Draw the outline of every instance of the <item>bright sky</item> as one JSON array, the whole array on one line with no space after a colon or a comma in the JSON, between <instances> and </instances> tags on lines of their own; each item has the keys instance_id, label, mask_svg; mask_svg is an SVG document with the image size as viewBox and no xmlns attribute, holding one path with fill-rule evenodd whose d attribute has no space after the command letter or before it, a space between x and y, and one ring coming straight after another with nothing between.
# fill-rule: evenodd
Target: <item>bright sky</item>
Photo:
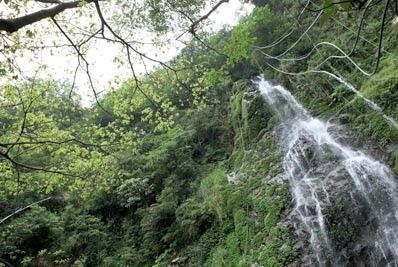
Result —
<instances>
[{"instance_id":1,"label":"bright sky","mask_svg":"<svg viewBox=\"0 0 398 267\"><path fill-rule=\"evenodd\" d=\"M130 69L126 66L122 66L114 62L114 58L121 54L119 48L113 45L102 42L97 42L87 53L86 57L90 63L90 71L97 92L104 92L115 86L118 81L122 81L131 76ZM51 78L63 82L72 82L77 63L77 56L73 56L64 49L57 49L55 53L48 50L44 50L38 55L31 57L27 55L18 59L18 64L29 77L35 74L42 78ZM251 12L254 6L247 4L243 4L238 0L232 0L221 5L217 11L210 16L210 21L212 26L207 29L214 31L220 30L225 26L232 26L236 24L241 17ZM156 49L152 46L146 46L144 52L148 55L161 61L166 61L173 58L183 47L182 43L175 40L176 36L171 35L167 37L173 42L162 48L163 52ZM81 70L77 72L75 89L82 97L83 105L87 106L94 101L92 92L88 84L88 76ZM141 62L135 61L136 72L145 73L145 67ZM37 74L37 67L43 64L47 65L46 69ZM147 71L155 66L152 62L147 62ZM142 36L142 41L148 40L147 36ZM191 38L187 33L184 38Z\"/></svg>"}]
</instances>

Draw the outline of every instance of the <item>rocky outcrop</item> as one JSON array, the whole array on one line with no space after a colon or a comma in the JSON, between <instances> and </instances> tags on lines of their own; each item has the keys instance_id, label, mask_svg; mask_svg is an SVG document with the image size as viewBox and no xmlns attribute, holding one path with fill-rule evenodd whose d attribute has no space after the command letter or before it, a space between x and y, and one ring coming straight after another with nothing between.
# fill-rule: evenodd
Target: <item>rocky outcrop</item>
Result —
<instances>
[{"instance_id":1,"label":"rocky outcrop","mask_svg":"<svg viewBox=\"0 0 398 267\"><path fill-rule=\"evenodd\" d=\"M293 209L286 223L294 226L296 238L295 246L301 253L301 266L385 266L398 264L398 217L396 213L398 201L398 188L396 178L388 167L367 154L368 146L364 146L361 150L353 148L350 144L350 132L336 124L324 122L311 116L284 88L260 79L257 84L269 107L280 120L280 125L274 129L279 137L280 150L283 157L284 178L289 181L290 189L294 202ZM372 154L378 155L378 159L384 157L373 146Z\"/></svg>"}]
</instances>

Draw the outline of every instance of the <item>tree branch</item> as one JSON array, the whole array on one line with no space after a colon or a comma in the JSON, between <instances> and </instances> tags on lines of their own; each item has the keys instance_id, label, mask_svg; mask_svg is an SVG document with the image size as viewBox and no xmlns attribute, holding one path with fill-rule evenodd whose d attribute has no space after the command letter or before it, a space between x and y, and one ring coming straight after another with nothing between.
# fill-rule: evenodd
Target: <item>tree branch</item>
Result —
<instances>
[{"instance_id":1,"label":"tree branch","mask_svg":"<svg viewBox=\"0 0 398 267\"><path fill-rule=\"evenodd\" d=\"M47 4L61 4L62 2L58 0L35 0L33 1Z\"/></svg>"},{"instance_id":2,"label":"tree branch","mask_svg":"<svg viewBox=\"0 0 398 267\"><path fill-rule=\"evenodd\" d=\"M307 10L311 12L317 13L318 12L323 11L330 8L334 6L337 6L341 4L347 3L351 3L353 6L353 0L345 0L343 1L333 2L327 5L322 7L322 8L315 9L315 10L308 7L304 8Z\"/></svg>"},{"instance_id":3,"label":"tree branch","mask_svg":"<svg viewBox=\"0 0 398 267\"><path fill-rule=\"evenodd\" d=\"M41 200L35 202L29 205L19 209L7 216L0 220L0 224L4 223L7 220L13 216L33 206L49 200L53 198L52 197L49 197L45 198Z\"/></svg>"},{"instance_id":4,"label":"tree branch","mask_svg":"<svg viewBox=\"0 0 398 267\"><path fill-rule=\"evenodd\" d=\"M0 146L5 147L19 145L17 146L24 145L34 145L41 144L56 145L60 145L68 143L75 143L79 144L83 146L90 147L95 147L100 148L101 146L102 145L87 143L82 141L75 138L73 138L69 139L60 141L50 140L27 141L21 141L6 143L1 143Z\"/></svg>"},{"instance_id":5,"label":"tree branch","mask_svg":"<svg viewBox=\"0 0 398 267\"><path fill-rule=\"evenodd\" d=\"M379 41L377 51L377 56L375 68L373 74L377 72L379 65L381 57L382 51L382 46L384 31L385 25L385 21L387 16L388 8L390 1L391 0L387 0L383 11L383 15L381 23L381 27L379 35Z\"/></svg>"},{"instance_id":6,"label":"tree branch","mask_svg":"<svg viewBox=\"0 0 398 267\"><path fill-rule=\"evenodd\" d=\"M84 70L86 73L89 83L91 89L94 95L94 97L98 106L106 113L112 116L113 114L105 109L101 104L99 100L99 94L95 89L93 80L91 76L90 69L90 64L80 50L80 45L76 45L72 39L69 36L63 29L54 17L51 18L53 22L60 31L62 34L68 41L76 52L78 57L79 58L80 58L84 61L85 65L85 69ZM94 37L96 34L100 32L100 30L98 30L92 34L87 40L87 41ZM79 61L79 65L80 67L80 63Z\"/></svg>"},{"instance_id":7,"label":"tree branch","mask_svg":"<svg viewBox=\"0 0 398 267\"><path fill-rule=\"evenodd\" d=\"M76 8L80 6L82 2L80 1L74 1L70 2L66 2L60 3L52 7L47 9L43 9L33 13L23 16L15 18L9 19L0 19L0 31L5 31L9 33L13 33L26 26L37 22L46 18L50 18L55 16L60 13L68 9ZM87 0L84 2L88 3L92 2L92 0Z\"/></svg>"},{"instance_id":8,"label":"tree branch","mask_svg":"<svg viewBox=\"0 0 398 267\"><path fill-rule=\"evenodd\" d=\"M190 31L191 33L194 32L196 27L203 21L207 19L213 13L224 3L228 3L230 1L228 0L220 0L215 6L214 5L210 11L203 16L198 19L192 23L190 27Z\"/></svg>"},{"instance_id":9,"label":"tree branch","mask_svg":"<svg viewBox=\"0 0 398 267\"><path fill-rule=\"evenodd\" d=\"M18 168L35 171L39 171L49 173L58 174L64 176L69 176L79 178L84 178L82 176L67 173L62 171L48 169L34 166L28 165L25 164L18 161L13 158L7 153L0 151L0 156L12 163L16 168Z\"/></svg>"}]
</instances>

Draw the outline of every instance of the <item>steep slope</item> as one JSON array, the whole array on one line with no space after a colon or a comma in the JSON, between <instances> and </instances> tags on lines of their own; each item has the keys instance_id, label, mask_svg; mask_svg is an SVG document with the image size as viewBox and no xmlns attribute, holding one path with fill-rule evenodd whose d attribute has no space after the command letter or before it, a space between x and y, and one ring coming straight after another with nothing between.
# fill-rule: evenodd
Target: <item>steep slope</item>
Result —
<instances>
[{"instance_id":1,"label":"steep slope","mask_svg":"<svg viewBox=\"0 0 398 267\"><path fill-rule=\"evenodd\" d=\"M203 47L200 42L193 42L171 63L182 70L175 76L161 69L142 79L142 87L149 96L138 94L133 81L127 81L116 91L107 95L101 103L108 112L101 109L80 110L64 128L64 135L74 134L105 145L98 149L74 145L73 153L60 152L55 159L48 156L45 148L40 155L32 154L27 160L39 160L55 166L59 161L75 173L83 172L85 179L22 171L23 187L19 186L19 172L1 182L3 188L1 214L5 216L20 207L51 195L52 200L23 211L0 227L0 264L20 266L236 266L374 266L397 265L397 220L395 212L397 203L398 133L395 123L398 119L398 74L396 29L391 23L386 27L383 57L378 71L369 77L357 68L370 70L374 63L373 53L380 9L369 16L359 42L349 61L335 46L326 43L334 42L345 51L351 51L358 17L353 13L337 13L321 23L321 15L307 10L297 1L289 0L255 1L257 8L231 31L223 31L204 40L213 48ZM13 122L18 114L2 118L7 123ZM46 106L48 113L62 105ZM262 73L270 82L257 79Z\"/></svg>"}]
</instances>

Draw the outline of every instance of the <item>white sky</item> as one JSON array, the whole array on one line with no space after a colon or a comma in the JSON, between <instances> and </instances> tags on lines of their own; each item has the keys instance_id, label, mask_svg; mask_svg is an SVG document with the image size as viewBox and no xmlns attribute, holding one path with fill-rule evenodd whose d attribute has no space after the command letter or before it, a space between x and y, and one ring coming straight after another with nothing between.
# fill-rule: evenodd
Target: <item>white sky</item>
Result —
<instances>
[{"instance_id":1,"label":"white sky","mask_svg":"<svg viewBox=\"0 0 398 267\"><path fill-rule=\"evenodd\" d=\"M27 76L31 76L36 75L42 78L51 78L63 82L72 82L77 63L77 56L67 52L67 49L63 48L51 51L49 50L43 50L40 54L35 56L27 54L23 57L17 59L18 64ZM113 87L118 86L114 83L122 81L131 76L130 69L126 66L122 66L114 62L114 58L121 52L117 46L103 42L97 42L87 53L86 57L90 64L90 72L93 79L96 91L101 92L106 91ZM239 18L251 12L254 6L247 4L243 4L238 0L232 0L221 5L217 11L210 16L210 22L213 26L209 30L215 31L219 30L225 26L234 26L239 20ZM175 40L176 36L171 35L167 37L173 42L162 48L163 52L159 51L152 46L146 46L145 53L158 60L165 61L172 59L181 50L184 45L180 42ZM77 74L76 85L75 89L82 97L83 105L87 106L94 101L92 92L88 84L88 78L82 69ZM135 67L138 72L144 73L145 69L144 65L136 60ZM37 73L37 67L44 64L48 67L44 70ZM149 70L154 67L153 63L147 62L147 66ZM146 41L148 36L143 36L141 41ZM187 33L184 38L191 37ZM178 35L181 33L173 33Z\"/></svg>"}]
</instances>

